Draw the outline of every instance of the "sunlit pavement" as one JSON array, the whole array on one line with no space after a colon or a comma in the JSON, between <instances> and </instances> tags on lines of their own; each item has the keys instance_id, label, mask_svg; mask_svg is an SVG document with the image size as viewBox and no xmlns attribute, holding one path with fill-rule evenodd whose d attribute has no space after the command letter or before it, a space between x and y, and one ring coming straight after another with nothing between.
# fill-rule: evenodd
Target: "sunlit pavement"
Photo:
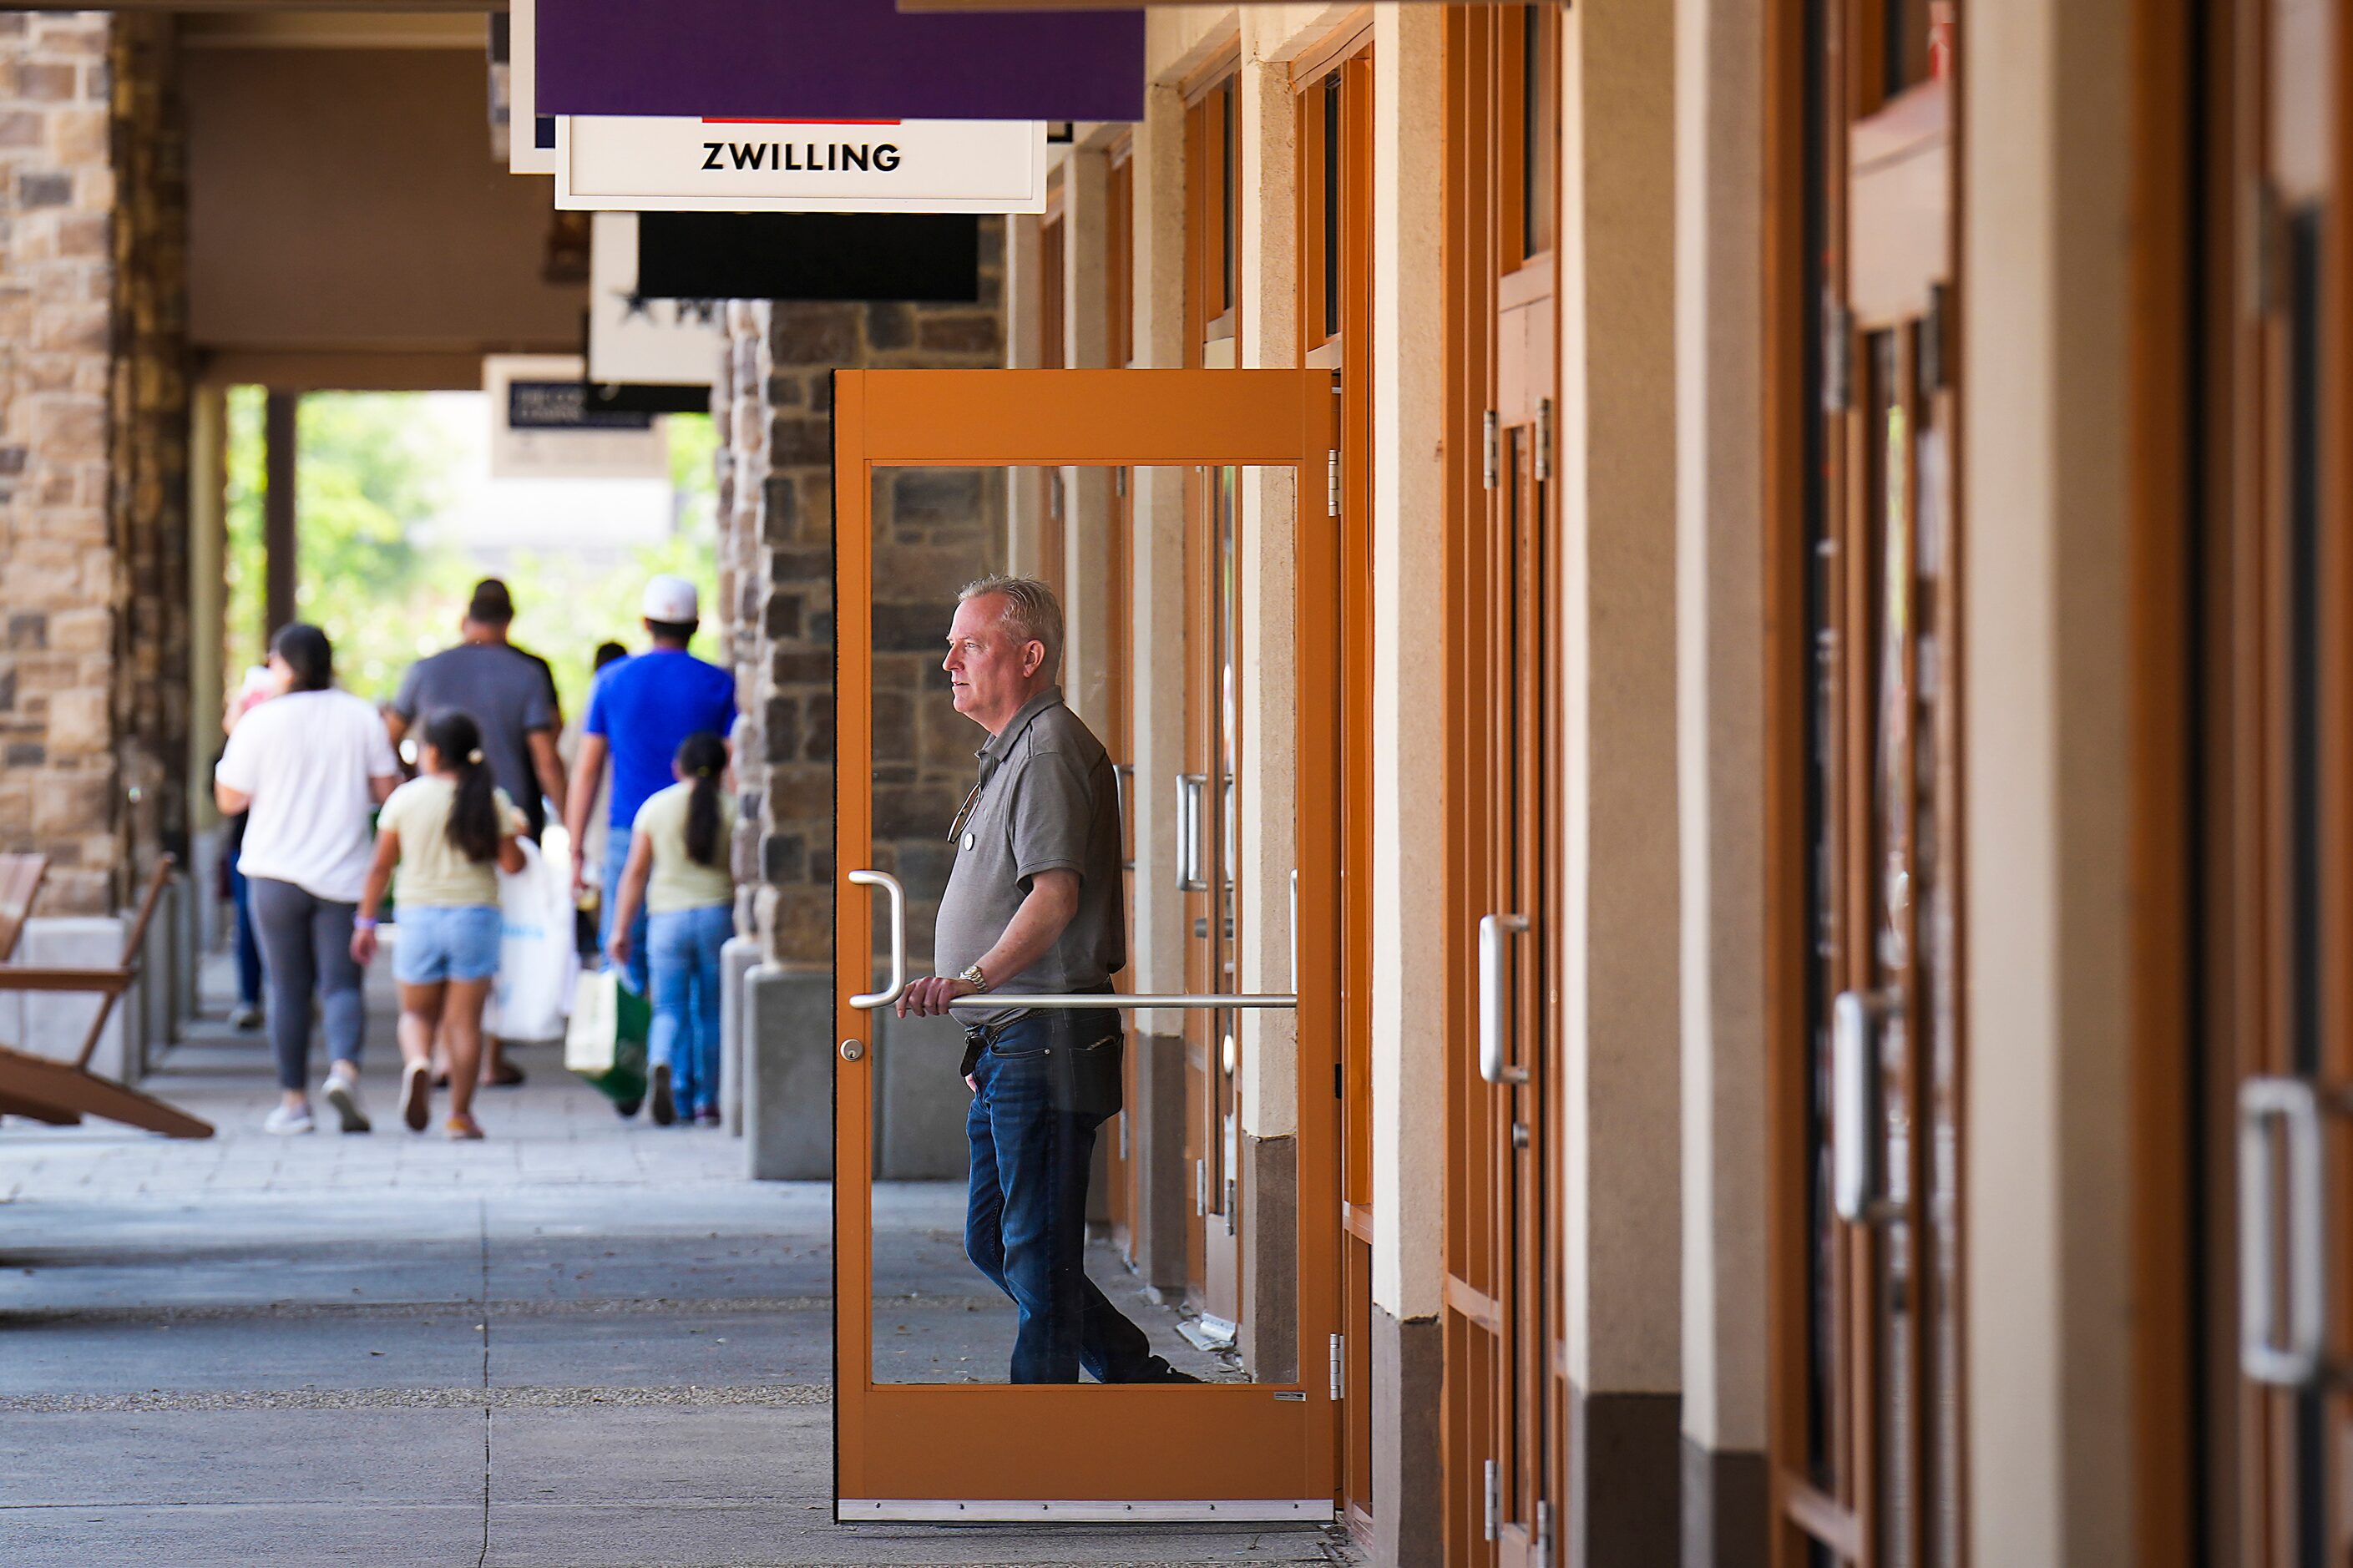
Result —
<instances>
[{"instance_id":1,"label":"sunlit pavement","mask_svg":"<svg viewBox=\"0 0 2353 1568\"><path fill-rule=\"evenodd\" d=\"M397 1125L389 1015L373 1016L366 1083L376 1131L274 1138L259 1131L274 1092L260 1037L199 1025L147 1087L218 1125L215 1140L180 1144L100 1124L65 1131L0 1122L0 1560L13 1568L100 1564L663 1564L1329 1563L1355 1560L1335 1531L1311 1530L839 1526L830 1521L831 1256L828 1187L742 1181L740 1143L717 1132L624 1123L541 1047L519 1054L530 1083L480 1096L486 1142L457 1145ZM1002 1363L1008 1321L959 1254L954 1188L895 1191L876 1260L884 1376L990 1377ZM1173 1360L1212 1376L1218 1363L1172 1335L1168 1315L1130 1298Z\"/></svg>"}]
</instances>

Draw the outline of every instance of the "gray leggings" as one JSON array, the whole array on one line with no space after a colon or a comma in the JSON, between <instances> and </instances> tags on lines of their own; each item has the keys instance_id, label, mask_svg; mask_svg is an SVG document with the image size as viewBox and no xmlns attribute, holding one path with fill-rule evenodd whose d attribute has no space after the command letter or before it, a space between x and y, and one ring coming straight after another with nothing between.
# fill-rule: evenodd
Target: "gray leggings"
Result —
<instances>
[{"instance_id":1,"label":"gray leggings","mask_svg":"<svg viewBox=\"0 0 2353 1568\"><path fill-rule=\"evenodd\" d=\"M282 1089L300 1090L306 1087L313 988L320 995L325 1041L332 1060L359 1061L364 1030L363 970L349 952L357 904L322 900L292 883L261 878L249 879L249 900L267 983L269 1031Z\"/></svg>"}]
</instances>

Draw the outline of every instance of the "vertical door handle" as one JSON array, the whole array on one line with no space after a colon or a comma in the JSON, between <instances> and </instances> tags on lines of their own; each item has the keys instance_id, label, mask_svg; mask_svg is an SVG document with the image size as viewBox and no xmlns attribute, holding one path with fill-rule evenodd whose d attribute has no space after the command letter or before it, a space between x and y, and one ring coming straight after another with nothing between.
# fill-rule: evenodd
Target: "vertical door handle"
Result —
<instances>
[{"instance_id":1,"label":"vertical door handle","mask_svg":"<svg viewBox=\"0 0 2353 1568\"><path fill-rule=\"evenodd\" d=\"M1851 1224L1866 1224L1887 1215L1884 1194L1884 1084L1880 1041L1896 1002L1891 993L1852 991L1840 994L1831 1005L1833 1195L1837 1216Z\"/></svg>"},{"instance_id":2,"label":"vertical door handle","mask_svg":"<svg viewBox=\"0 0 2353 1568\"><path fill-rule=\"evenodd\" d=\"M2312 1084L2299 1077L2251 1078L2241 1084L2237 1135L2240 1247L2241 1355L2242 1372L2252 1381L2284 1387L2311 1387L2324 1372L2327 1320L2326 1172L2319 1100ZM2276 1336L2278 1258L2274 1247L2275 1211L2272 1136L2274 1127L2282 1136L2287 1204L2280 1230L2287 1246L2285 1342Z\"/></svg>"},{"instance_id":3,"label":"vertical door handle","mask_svg":"<svg viewBox=\"0 0 2353 1568\"><path fill-rule=\"evenodd\" d=\"M1206 773L1180 773L1176 779L1177 799L1177 889L1185 893L1208 890L1204 864L1205 833L1204 810L1208 781Z\"/></svg>"},{"instance_id":4,"label":"vertical door handle","mask_svg":"<svg viewBox=\"0 0 2353 1568\"><path fill-rule=\"evenodd\" d=\"M1525 1070L1509 1065L1506 1037L1508 1033L1507 1003L1503 973L1505 939L1529 931L1530 921L1518 914L1491 914L1482 917L1479 929L1479 1019L1480 1074L1491 1085L1522 1084L1529 1080Z\"/></svg>"},{"instance_id":5,"label":"vertical door handle","mask_svg":"<svg viewBox=\"0 0 2353 1568\"><path fill-rule=\"evenodd\" d=\"M903 890L900 882L891 874L872 869L854 869L847 872L848 881L857 885L881 888L887 895L891 944L890 983L882 992L855 994L849 998L849 1006L862 1010L879 1009L897 1001L907 983L905 910ZM848 933L840 933L840 940L852 940Z\"/></svg>"}]
</instances>

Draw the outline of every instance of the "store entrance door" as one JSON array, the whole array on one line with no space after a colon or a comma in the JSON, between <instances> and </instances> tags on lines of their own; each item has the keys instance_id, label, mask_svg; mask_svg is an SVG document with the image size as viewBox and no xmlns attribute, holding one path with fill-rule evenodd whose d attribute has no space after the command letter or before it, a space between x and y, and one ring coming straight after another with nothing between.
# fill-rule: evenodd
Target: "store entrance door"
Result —
<instances>
[{"instance_id":1,"label":"store entrance door","mask_svg":"<svg viewBox=\"0 0 2353 1568\"><path fill-rule=\"evenodd\" d=\"M958 582L992 563L940 559L939 529L1004 494L1007 468L1072 465L1170 470L1169 484L1252 466L1299 469L1297 494L1319 496L1336 434L1326 371L842 371L834 377L837 672L835 1116L837 1517L843 1521L1197 1520L1333 1521L1341 1390L1323 1352L1338 1335L1338 1102L1331 1091L1339 1058L1339 572L1337 523L1319 506L1298 509L1294 667L1259 675L1290 682L1295 736L1296 948L1290 992L1106 993L1084 1001L1132 1022L1135 1010L1225 1018L1250 1008L1296 1008L1296 1047L1253 1076L1286 1070L1297 1099L1296 1226L1252 1238L1254 1267L1295 1279L1295 1355L1257 1365L1113 1265L1113 1248L1089 1243L1085 1280L1196 1383L1010 1383L1016 1310L964 1257L963 1206L956 1184L884 1179L909 1158L898 1129L921 1129L930 1152L964 1146L965 1088L954 1080L959 1035L950 1020L898 1018L892 1007L929 949L938 893L963 842L945 838L955 798L938 790L986 737L932 690Z\"/></svg>"}]
</instances>

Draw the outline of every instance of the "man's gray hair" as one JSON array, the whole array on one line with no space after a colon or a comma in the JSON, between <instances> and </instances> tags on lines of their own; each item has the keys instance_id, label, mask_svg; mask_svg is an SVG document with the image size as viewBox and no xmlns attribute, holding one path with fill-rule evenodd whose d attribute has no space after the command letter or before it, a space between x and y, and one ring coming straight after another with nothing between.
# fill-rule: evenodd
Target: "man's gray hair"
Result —
<instances>
[{"instance_id":1,"label":"man's gray hair","mask_svg":"<svg viewBox=\"0 0 2353 1568\"><path fill-rule=\"evenodd\" d=\"M958 594L959 605L987 595L1000 595L1006 602L998 621L1020 642L1036 641L1043 645L1045 655L1040 673L1051 677L1059 670L1063 647L1064 620L1062 609L1052 589L1039 580L991 573L965 585Z\"/></svg>"}]
</instances>

